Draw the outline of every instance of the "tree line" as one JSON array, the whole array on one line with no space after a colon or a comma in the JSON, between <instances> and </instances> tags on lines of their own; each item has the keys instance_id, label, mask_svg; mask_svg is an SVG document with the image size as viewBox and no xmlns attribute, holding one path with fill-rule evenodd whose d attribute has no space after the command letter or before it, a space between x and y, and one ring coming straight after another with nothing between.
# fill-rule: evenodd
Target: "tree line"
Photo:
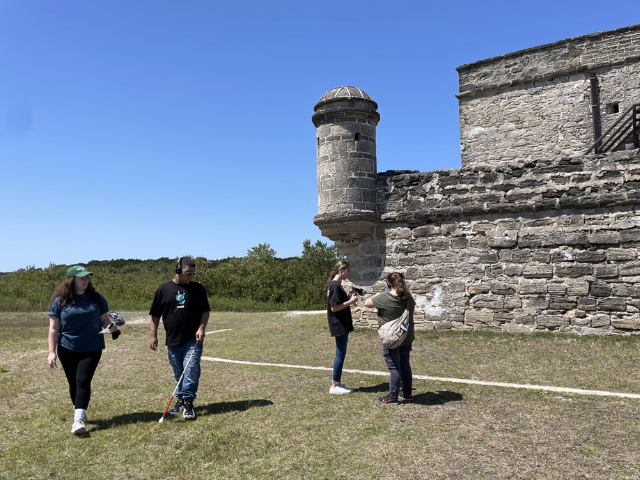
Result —
<instances>
[{"instance_id":1,"label":"tree line","mask_svg":"<svg viewBox=\"0 0 640 480\"><path fill-rule=\"evenodd\" d=\"M283 259L276 257L276 251L267 244L261 244L248 250L244 257L235 257L219 260L210 260L203 257L194 257L197 273L194 280L202 283L208 293L213 311L235 310L240 311L274 311L288 309L308 310L325 308L328 275L340 257L336 248L320 241L314 244L305 239L301 256ZM157 287L173 278L176 260L164 257L153 260L124 259L104 261L90 261L85 266L93 273L92 282L96 288L108 301L111 310L145 310L149 308ZM0 311L47 311L53 291L66 277L66 271L71 265L51 265L46 268L28 267L15 272L0 274Z\"/></svg>"}]
</instances>

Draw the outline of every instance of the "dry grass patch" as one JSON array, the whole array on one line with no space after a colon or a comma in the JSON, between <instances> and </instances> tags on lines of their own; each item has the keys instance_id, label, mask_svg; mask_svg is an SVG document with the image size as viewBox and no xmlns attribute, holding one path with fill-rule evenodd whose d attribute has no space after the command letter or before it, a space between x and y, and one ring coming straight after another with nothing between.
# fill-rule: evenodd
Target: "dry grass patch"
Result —
<instances>
[{"instance_id":1,"label":"dry grass patch","mask_svg":"<svg viewBox=\"0 0 640 480\"><path fill-rule=\"evenodd\" d=\"M385 377L345 374L345 382L357 390L350 396L329 396L330 372L202 362L203 375L196 405L197 422L184 422L180 417L157 424L173 387L165 349L153 352L148 349L148 327L144 323L127 325L122 336L115 342L109 339L94 381L94 392L89 411L89 434L79 438L69 434L72 412L62 369L50 370L46 364L46 315L0 313L0 349L3 353L0 393L5 409L0 447L1 478L153 479L169 477L251 479L386 479L397 478L468 479L640 479L639 426L640 401L419 381L414 384L415 405L382 406L374 399L388 388ZM556 335L503 335L492 333L418 332L412 362L415 374L640 392L636 366L639 360L637 338L578 338ZM328 335L324 315L288 317L282 314L215 313L207 330L234 329L207 336L204 355L231 359L320 366L331 366L335 345ZM385 370L375 332L359 330L351 336L345 368Z\"/></svg>"}]
</instances>

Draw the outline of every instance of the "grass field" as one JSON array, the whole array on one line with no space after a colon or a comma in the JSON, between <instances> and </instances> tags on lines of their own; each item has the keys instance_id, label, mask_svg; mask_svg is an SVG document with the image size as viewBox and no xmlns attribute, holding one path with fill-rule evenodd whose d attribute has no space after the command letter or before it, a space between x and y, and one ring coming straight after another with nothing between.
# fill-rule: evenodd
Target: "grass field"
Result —
<instances>
[{"instance_id":1,"label":"grass field","mask_svg":"<svg viewBox=\"0 0 640 480\"><path fill-rule=\"evenodd\" d=\"M164 347L153 353L148 347L148 325L132 321L145 318L143 313L129 312L123 335L115 342L109 339L94 381L87 434L78 438L69 433L73 412L62 370L47 367L47 320L44 314L0 313L0 379L3 414L0 418L0 478L130 479L395 479L640 479L640 400L566 394L415 380L413 405L382 406L375 399L389 388L386 377L345 374L342 380L357 391L348 396L329 396L330 372L202 361L202 375L196 407L197 421L189 422L176 418L157 423L174 387ZM638 337L590 337L454 332L418 332L412 355L413 374L640 393L640 354ZM331 367L335 347L323 315L286 316L282 313L215 313L207 330L233 329L206 337L204 355L228 359ZM375 331L358 330L351 336L345 368L385 371Z\"/></svg>"}]
</instances>

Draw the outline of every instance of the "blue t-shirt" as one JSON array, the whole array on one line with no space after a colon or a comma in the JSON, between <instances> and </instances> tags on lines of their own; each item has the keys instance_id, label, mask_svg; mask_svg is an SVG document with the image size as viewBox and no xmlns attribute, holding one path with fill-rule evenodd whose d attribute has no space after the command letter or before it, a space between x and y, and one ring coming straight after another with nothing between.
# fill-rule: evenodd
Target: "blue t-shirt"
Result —
<instances>
[{"instance_id":1,"label":"blue t-shirt","mask_svg":"<svg viewBox=\"0 0 640 480\"><path fill-rule=\"evenodd\" d=\"M104 335L98 333L103 329L99 317L109 311L106 299L102 295L98 294L100 298L100 305L83 294L74 296L75 305L66 304L62 309L58 297L53 301L48 316L61 319L61 323L58 344L67 349L79 352L101 350L105 348Z\"/></svg>"}]
</instances>

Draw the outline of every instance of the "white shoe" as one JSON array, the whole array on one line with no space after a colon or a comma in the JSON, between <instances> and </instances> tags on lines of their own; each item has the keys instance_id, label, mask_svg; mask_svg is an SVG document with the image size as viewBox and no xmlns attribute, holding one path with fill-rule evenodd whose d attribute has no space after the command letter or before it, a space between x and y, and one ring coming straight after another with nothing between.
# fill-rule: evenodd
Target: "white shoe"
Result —
<instances>
[{"instance_id":1,"label":"white shoe","mask_svg":"<svg viewBox=\"0 0 640 480\"><path fill-rule=\"evenodd\" d=\"M353 390L347 387L343 384L339 384L336 386L332 386L331 385L329 394L335 394L339 395L344 394L349 394L353 392Z\"/></svg>"},{"instance_id":2,"label":"white shoe","mask_svg":"<svg viewBox=\"0 0 640 480\"><path fill-rule=\"evenodd\" d=\"M71 429L71 433L74 434L78 435L86 433L86 426L84 421L82 420L75 420L73 424Z\"/></svg>"}]
</instances>

